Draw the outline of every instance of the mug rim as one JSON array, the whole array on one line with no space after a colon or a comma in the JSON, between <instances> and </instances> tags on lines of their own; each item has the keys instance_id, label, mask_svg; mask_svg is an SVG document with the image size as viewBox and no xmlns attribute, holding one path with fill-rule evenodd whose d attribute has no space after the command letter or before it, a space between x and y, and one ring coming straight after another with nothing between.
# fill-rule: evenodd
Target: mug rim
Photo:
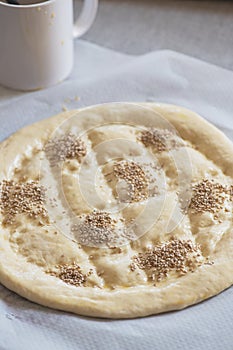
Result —
<instances>
[{"instance_id":1,"label":"mug rim","mask_svg":"<svg viewBox=\"0 0 233 350\"><path fill-rule=\"evenodd\" d=\"M20 5L16 5L3 2L0 1L0 7L1 5L3 6L13 8L29 8L45 6L50 4L56 1L57 0L48 0L44 2L34 3L36 4Z\"/></svg>"}]
</instances>

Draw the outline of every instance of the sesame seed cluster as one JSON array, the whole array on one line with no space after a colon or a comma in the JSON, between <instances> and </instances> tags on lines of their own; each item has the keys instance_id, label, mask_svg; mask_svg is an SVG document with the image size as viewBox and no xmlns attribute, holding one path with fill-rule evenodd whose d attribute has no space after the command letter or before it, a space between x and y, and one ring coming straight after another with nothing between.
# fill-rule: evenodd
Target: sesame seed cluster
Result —
<instances>
[{"instance_id":1,"label":"sesame seed cluster","mask_svg":"<svg viewBox=\"0 0 233 350\"><path fill-rule=\"evenodd\" d=\"M215 214L221 210L224 209L225 203L228 197L230 200L230 192L231 190L227 188L227 186L214 182L214 180L203 179L202 181L194 185L192 189L193 191L193 195L189 206L192 212L196 213L200 213L209 212Z\"/></svg>"},{"instance_id":2,"label":"sesame seed cluster","mask_svg":"<svg viewBox=\"0 0 233 350\"><path fill-rule=\"evenodd\" d=\"M56 265L54 270L48 270L45 272L51 275L59 278L64 282L66 283L77 287L84 286L87 281L88 278L93 272L91 268L87 274L83 274L81 267L75 262L71 263L73 264Z\"/></svg>"},{"instance_id":3,"label":"sesame seed cluster","mask_svg":"<svg viewBox=\"0 0 233 350\"><path fill-rule=\"evenodd\" d=\"M115 226L115 222L110 216L107 212L94 211L84 217L84 221L80 223L73 225L71 229L75 237L81 244L86 245L96 245L107 244L111 241L114 227Z\"/></svg>"},{"instance_id":4,"label":"sesame seed cluster","mask_svg":"<svg viewBox=\"0 0 233 350\"><path fill-rule=\"evenodd\" d=\"M167 129L163 129L151 128L150 129L144 130L140 133L139 140L147 147L152 146L160 153L164 151L168 151L173 148L175 148L181 145L181 141L180 141L175 133Z\"/></svg>"},{"instance_id":5,"label":"sesame seed cluster","mask_svg":"<svg viewBox=\"0 0 233 350\"><path fill-rule=\"evenodd\" d=\"M144 171L140 165L134 162L122 161L121 162L115 163L113 169L114 174L117 178L125 181L129 186L128 193L130 203L131 202L137 202L145 200L148 198L148 188L149 182L147 177Z\"/></svg>"},{"instance_id":6,"label":"sesame seed cluster","mask_svg":"<svg viewBox=\"0 0 233 350\"><path fill-rule=\"evenodd\" d=\"M38 182L32 181L25 183L17 183L11 180L9 181L5 180L0 183L0 206L1 212L4 217L3 224L11 224L14 222L16 215L21 214L26 214L30 217L36 219L40 217L44 218L47 217L47 212L45 208L45 193L46 191L44 187L39 185Z\"/></svg>"},{"instance_id":7,"label":"sesame seed cluster","mask_svg":"<svg viewBox=\"0 0 233 350\"><path fill-rule=\"evenodd\" d=\"M126 232L124 226L116 227L117 220L111 217L109 213L102 211L94 211L93 212L84 216L84 220L79 223L73 225L71 230L78 242L83 245L89 246L106 247L110 247L114 246L118 243L122 243L122 240L128 240L130 236ZM119 219L121 223L124 219ZM83 216L79 219L83 220Z\"/></svg>"},{"instance_id":8,"label":"sesame seed cluster","mask_svg":"<svg viewBox=\"0 0 233 350\"><path fill-rule=\"evenodd\" d=\"M85 219L85 224L90 225L94 227L99 227L109 229L113 228L116 222L116 220L113 220L109 214L109 213L101 211L93 211L93 212L87 215Z\"/></svg>"},{"instance_id":9,"label":"sesame seed cluster","mask_svg":"<svg viewBox=\"0 0 233 350\"><path fill-rule=\"evenodd\" d=\"M155 247L137 255L132 258L132 262L130 266L131 272L138 268L144 270L148 273L149 279L158 282L167 277L170 272L174 271L180 275L183 275L189 272L189 271L194 272L197 266L199 266L203 263L201 262L202 258L199 246L194 244L191 240L182 240L173 238L169 241L156 246Z\"/></svg>"},{"instance_id":10,"label":"sesame seed cluster","mask_svg":"<svg viewBox=\"0 0 233 350\"><path fill-rule=\"evenodd\" d=\"M54 166L61 162L65 161L67 159L77 159L79 160L86 155L87 151L86 146L83 141L79 138L76 138L74 134L69 133L61 137L57 137L52 139L48 141L44 149L47 157L49 159L51 166Z\"/></svg>"}]
</instances>

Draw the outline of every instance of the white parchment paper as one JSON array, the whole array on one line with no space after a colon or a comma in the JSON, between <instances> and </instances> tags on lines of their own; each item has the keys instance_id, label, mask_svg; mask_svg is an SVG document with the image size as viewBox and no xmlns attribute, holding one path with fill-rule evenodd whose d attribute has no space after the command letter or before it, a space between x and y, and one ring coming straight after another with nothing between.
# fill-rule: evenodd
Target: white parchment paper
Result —
<instances>
[{"instance_id":1,"label":"white parchment paper","mask_svg":"<svg viewBox=\"0 0 233 350\"><path fill-rule=\"evenodd\" d=\"M21 127L60 112L64 108L71 109L110 101L155 101L179 104L194 110L219 127L233 140L233 73L172 51L158 51L137 57L124 55L79 40L75 45L75 69L70 78L59 85L46 90L28 93L16 92L0 87L0 141ZM109 320L88 318L48 309L25 300L0 285L0 350L42 350L87 349L116 350L121 349L160 350L175 349L216 350L220 349L233 350L233 288L229 289L217 296L199 304L180 311L134 320Z\"/></svg>"}]
</instances>

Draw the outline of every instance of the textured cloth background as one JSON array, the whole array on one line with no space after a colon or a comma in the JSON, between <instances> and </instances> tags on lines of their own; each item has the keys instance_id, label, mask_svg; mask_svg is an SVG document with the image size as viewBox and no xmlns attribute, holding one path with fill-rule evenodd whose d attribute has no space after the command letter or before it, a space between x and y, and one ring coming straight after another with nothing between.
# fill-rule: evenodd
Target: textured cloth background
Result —
<instances>
[{"instance_id":1,"label":"textured cloth background","mask_svg":"<svg viewBox=\"0 0 233 350\"><path fill-rule=\"evenodd\" d=\"M233 140L233 73L228 71L171 51L154 52L138 57L124 55L80 41L75 43L76 65L72 76L61 84L49 89L25 94L0 88L0 141L21 127L59 112L66 106L70 109L98 103L114 101L158 101L179 104L193 109L217 125ZM0 290L0 350L7 350L85 350L101 349L106 350L132 349L139 350L187 350L232 350L233 338L232 326L233 322L233 288L229 289L217 296L199 304L180 311L134 320L117 320L93 319L48 309L27 301L11 292L2 286ZM75 99L76 95L80 97L79 103Z\"/></svg>"}]
</instances>

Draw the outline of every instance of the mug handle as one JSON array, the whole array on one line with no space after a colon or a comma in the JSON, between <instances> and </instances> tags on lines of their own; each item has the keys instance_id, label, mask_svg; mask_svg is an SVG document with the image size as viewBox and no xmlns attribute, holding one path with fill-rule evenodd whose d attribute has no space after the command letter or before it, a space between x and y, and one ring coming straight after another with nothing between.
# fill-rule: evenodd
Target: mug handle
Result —
<instances>
[{"instance_id":1,"label":"mug handle","mask_svg":"<svg viewBox=\"0 0 233 350\"><path fill-rule=\"evenodd\" d=\"M92 25L95 19L97 12L98 4L98 0L84 0L84 2L82 10L80 15L74 24L73 35L74 38L78 38L85 34L90 28Z\"/></svg>"}]
</instances>

